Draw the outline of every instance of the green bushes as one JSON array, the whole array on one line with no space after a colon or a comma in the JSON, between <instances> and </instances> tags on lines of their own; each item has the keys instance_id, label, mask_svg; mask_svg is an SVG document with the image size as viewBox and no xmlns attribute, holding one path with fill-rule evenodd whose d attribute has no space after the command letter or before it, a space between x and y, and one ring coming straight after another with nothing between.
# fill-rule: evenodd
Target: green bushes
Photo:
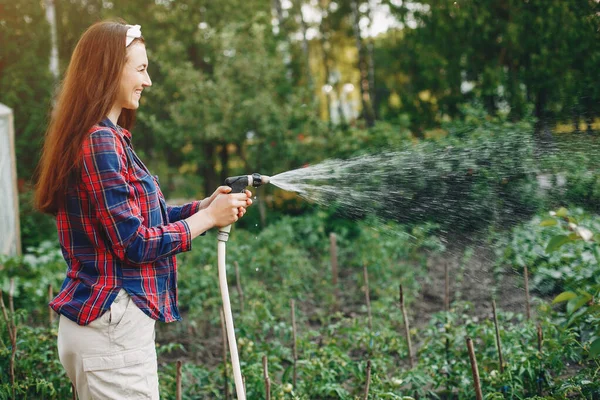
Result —
<instances>
[{"instance_id":1,"label":"green bushes","mask_svg":"<svg viewBox=\"0 0 600 400\"><path fill-rule=\"evenodd\" d=\"M33 191L28 191L19 194L19 205L21 240L22 253L29 252L28 248L32 247L34 248L40 246L43 241L51 241L57 243L58 239L55 221L53 217L36 211L33 206Z\"/></svg>"},{"instance_id":2,"label":"green bushes","mask_svg":"<svg viewBox=\"0 0 600 400\"><path fill-rule=\"evenodd\" d=\"M560 251L550 252L545 251L551 238L561 233L563 229L559 226L541 226L542 221L550 217L543 217L537 216L513 230L511 236L500 240L497 249L497 263L511 267L520 272L527 266L532 276L532 287L543 295L555 295L564 290L575 290L583 284L587 285L600 283L598 272L599 265L595 255L595 244L583 241L578 241L567 244ZM589 214L580 209L573 209L569 215L580 224L596 232L600 231L600 217Z\"/></svg>"},{"instance_id":3,"label":"green bushes","mask_svg":"<svg viewBox=\"0 0 600 400\"><path fill-rule=\"evenodd\" d=\"M509 312L499 312L498 316L504 363L502 373L499 364L496 345L494 322L490 319L480 320L471 316L473 305L466 302L454 304L450 312L443 312L434 315L429 324L421 333L423 342L419 356L419 368L414 371L408 372L403 376L408 388L421 396L429 396L442 393L452 393L460 398L474 398L473 382L465 338L471 337L474 343L483 393L490 398L527 398L537 393L540 380L545 387L552 382L554 376L562 373L565 369L565 361L578 360L577 354L572 350L576 345L576 335L569 331L563 332L549 322L543 322L542 327L544 333L543 358L538 351L536 324L524 320L522 315ZM429 390L423 387L422 382L428 382Z\"/></svg>"},{"instance_id":4,"label":"green bushes","mask_svg":"<svg viewBox=\"0 0 600 400\"><path fill-rule=\"evenodd\" d=\"M575 136L571 138L578 146L567 146L563 143L560 143L554 155L546 160L548 171L554 174L554 187L548 194L551 204L555 206L568 205L582 207L589 211L600 212L600 177L598 173L599 163L598 146L586 137ZM588 151L582 151L579 146L589 145ZM558 186L558 179L562 181Z\"/></svg>"},{"instance_id":5,"label":"green bushes","mask_svg":"<svg viewBox=\"0 0 600 400\"><path fill-rule=\"evenodd\" d=\"M52 399L66 399L71 397L71 385L59 360L56 346L57 330L55 326L50 328L44 327L34 327L23 324L28 319L25 311L19 310L16 314L17 323L19 326L17 334L18 342L15 367L15 389L16 398L12 396L13 388L10 384L9 373L9 361L11 353L11 347L4 319L0 318L0 399L37 399L41 400Z\"/></svg>"},{"instance_id":6,"label":"green bushes","mask_svg":"<svg viewBox=\"0 0 600 400\"><path fill-rule=\"evenodd\" d=\"M36 324L47 321L48 286L52 286L54 293L58 292L64 280L67 266L57 245L54 241L44 241L37 247L28 249L28 253L23 256L11 258L0 255L0 288L8 294L10 278L15 280L15 307L26 312L31 321Z\"/></svg>"},{"instance_id":7,"label":"green bushes","mask_svg":"<svg viewBox=\"0 0 600 400\"><path fill-rule=\"evenodd\" d=\"M542 357L538 352L535 326L519 314L499 312L505 363L505 373L500 373L496 353L493 324L490 320L474 318L472 304L460 302L453 304L449 312L434 314L428 326L412 328L412 334L418 348L416 368L408 369L406 342L402 333L403 319L397 304L398 284L403 283L409 306L415 301L428 256L445 250L435 235L436 225L405 226L368 220L356 223L356 229L336 230L338 247L340 307L336 309L329 264L329 235L332 224L327 213L320 212L300 217L285 217L261 231L235 229L228 244L228 275L240 355L249 399L263 397L262 356L268 355L273 397L279 399L353 399L362 393L366 384L366 361L372 360L370 398L401 399L407 396L442 397L450 391L455 398L471 398L473 394L465 342L466 335L474 338L484 392L490 398L511 397L517 399L536 394L538 382L542 382L545 394L564 399L577 390L587 396L597 391L593 361L588 356L587 346L593 338L590 330L558 327L553 321L568 318L545 307L540 310L544 339ZM221 354L219 310L221 305L216 266L216 241L213 232L194 242L193 251L181 255L178 265L179 299L185 321L177 324L160 324L157 334L161 395L165 398L175 398L175 358L183 359L183 399L222 397L224 381ZM59 364L55 346L57 328L32 327L47 310L43 291L37 292L35 282L54 282L64 273L59 251L51 247L36 250L36 255L3 261L5 269L17 284L15 303L18 307L17 388L22 397L56 399L70 397L70 386ZM521 253L524 262L539 260L549 262L533 250L539 246L542 253L556 227L541 228L538 218L515 230L515 235L533 234L527 243L504 241L512 250L503 253L504 261L515 263ZM4 323L0 323L0 398L10 398L12 389L8 383L8 359L12 349ZM297 385L292 387L292 332L289 301L296 299L297 343L299 352ZM368 329L362 266L368 267L373 329ZM234 261L239 262L241 283L245 296L244 312L234 286ZM584 259L584 249L578 252L567 247L582 245L578 242L560 248ZM580 225L588 224L585 214L572 213ZM542 266L530 264L534 280ZM579 364L578 371L567 371L566 363ZM567 372L572 378L558 378Z\"/></svg>"}]
</instances>

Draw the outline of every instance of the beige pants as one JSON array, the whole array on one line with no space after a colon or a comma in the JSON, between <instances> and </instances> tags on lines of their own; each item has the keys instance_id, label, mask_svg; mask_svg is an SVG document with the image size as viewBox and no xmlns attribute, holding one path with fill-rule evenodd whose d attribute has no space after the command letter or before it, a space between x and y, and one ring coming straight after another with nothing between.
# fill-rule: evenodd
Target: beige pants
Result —
<instances>
[{"instance_id":1,"label":"beige pants","mask_svg":"<svg viewBox=\"0 0 600 400\"><path fill-rule=\"evenodd\" d=\"M81 326L61 315L59 322L58 343L59 358L69 377L76 387L80 400L116 400L159 399L156 350L155 349L155 321L142 312L122 288L109 310L87 326Z\"/></svg>"}]
</instances>

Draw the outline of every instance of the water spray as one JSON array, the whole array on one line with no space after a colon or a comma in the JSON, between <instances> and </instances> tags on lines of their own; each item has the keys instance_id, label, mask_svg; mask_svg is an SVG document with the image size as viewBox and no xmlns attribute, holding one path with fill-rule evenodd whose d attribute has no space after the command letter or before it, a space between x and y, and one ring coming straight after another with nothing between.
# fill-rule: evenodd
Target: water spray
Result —
<instances>
[{"instance_id":1,"label":"water spray","mask_svg":"<svg viewBox=\"0 0 600 400\"><path fill-rule=\"evenodd\" d=\"M224 314L233 370L237 396L238 400L246 400L245 389L243 384L236 341L228 288L226 270L226 242L228 241L231 225L220 228L217 236L218 242L218 270L220 286L224 310ZM269 183L270 177L265 175L255 174L230 177L225 180L225 184L233 189L231 193L243 193L247 186L257 187Z\"/></svg>"}]
</instances>

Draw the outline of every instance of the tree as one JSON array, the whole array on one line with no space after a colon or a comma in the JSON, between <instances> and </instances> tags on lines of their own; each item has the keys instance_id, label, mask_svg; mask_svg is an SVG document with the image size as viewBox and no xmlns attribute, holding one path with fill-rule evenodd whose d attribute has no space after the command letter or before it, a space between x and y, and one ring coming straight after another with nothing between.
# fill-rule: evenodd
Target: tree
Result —
<instances>
[{"instance_id":1,"label":"tree","mask_svg":"<svg viewBox=\"0 0 600 400\"><path fill-rule=\"evenodd\" d=\"M49 110L53 80L49 70L50 49L49 30L44 11L38 0L25 0L16 2L7 0L0 0L0 101L14 110L15 142L17 157L17 171L21 183L32 178L41 146L42 133L44 132Z\"/></svg>"}]
</instances>

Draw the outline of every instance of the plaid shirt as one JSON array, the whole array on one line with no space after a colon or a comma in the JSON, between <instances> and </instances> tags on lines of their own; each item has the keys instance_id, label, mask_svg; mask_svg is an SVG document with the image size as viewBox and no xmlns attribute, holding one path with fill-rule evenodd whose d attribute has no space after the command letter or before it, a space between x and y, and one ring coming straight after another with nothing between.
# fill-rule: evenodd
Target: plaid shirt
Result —
<instances>
[{"instance_id":1,"label":"plaid shirt","mask_svg":"<svg viewBox=\"0 0 600 400\"><path fill-rule=\"evenodd\" d=\"M157 178L153 177L131 147L131 134L126 130L116 126L107 118L91 129L82 146L81 183L69 187L64 205L57 213L56 221L62 252L68 266L65 280L59 293L50 303L52 309L81 325L86 325L106 312L122 287L128 292L136 305L151 318L165 322L181 320L177 306L176 254L191 250L191 235L188 225L182 220L199 211L200 202L196 201L177 207L168 206L160 189Z\"/></svg>"}]
</instances>

